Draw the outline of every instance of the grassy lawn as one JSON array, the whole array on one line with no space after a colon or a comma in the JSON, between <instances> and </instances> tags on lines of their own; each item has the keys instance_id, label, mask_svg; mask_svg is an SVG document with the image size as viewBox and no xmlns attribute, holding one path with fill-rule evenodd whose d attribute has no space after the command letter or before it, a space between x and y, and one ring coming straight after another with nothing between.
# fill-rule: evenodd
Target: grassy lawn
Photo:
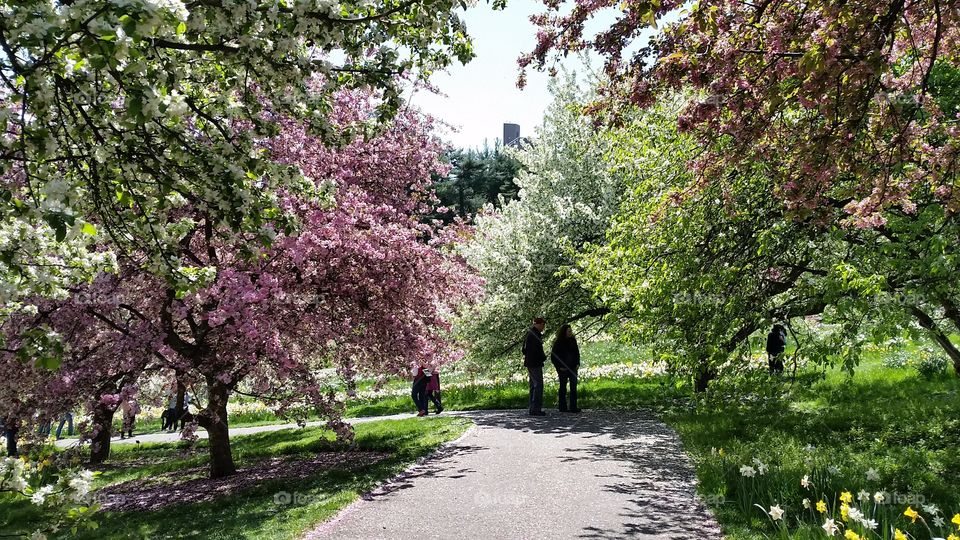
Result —
<instances>
[{"instance_id":1,"label":"grassy lawn","mask_svg":"<svg viewBox=\"0 0 960 540\"><path fill-rule=\"evenodd\" d=\"M450 417L369 422L356 426L356 438L347 461L307 474L266 479L209 501L170 505L160 509L105 512L98 517L99 528L77 538L143 538L278 539L295 538L328 518L382 481L400 472L417 459L433 451L441 444L460 436L471 424L468 420ZM115 447L109 466L97 480L98 489L132 481L137 488L119 493L123 497L141 497L151 490L163 490L165 484L199 481L205 477L207 458L204 441L199 441L197 450L185 454L180 444L158 444ZM232 442L237 467L259 469L265 459L280 457L292 460L309 460L319 455L335 457L348 449L334 442L330 432L316 427L235 437ZM13 503L10 498L0 498L0 530L30 529L39 517L28 503ZM361 462L352 457L377 452L379 462L356 465ZM290 493L291 504L282 500L283 493Z\"/></svg>"},{"instance_id":2,"label":"grassy lawn","mask_svg":"<svg viewBox=\"0 0 960 540\"><path fill-rule=\"evenodd\" d=\"M796 383L767 382L783 388L764 399L731 399L664 411L664 419L679 432L686 448L696 461L701 492L712 504L731 539L763 538L775 532L767 516L753 504L769 507L777 503L787 512L794 538L822 537L823 516L804 509L802 501L806 497L814 504L822 498L836 515L841 492L886 492L894 504L874 505L872 501L858 506L892 519L910 506L920 511L923 504L937 504L949 521L960 509L960 380L951 374L928 382L911 370L884 368L879 361L870 361L852 377L831 370L824 379L813 376L800 377ZM754 457L770 469L764 476L742 477L740 466L755 466ZM897 522L898 527L921 538L929 537L922 525ZM793 520L800 516L817 525L799 533ZM800 479L808 474L814 485L809 489L801 488ZM946 529L934 528L935 536L947 537Z\"/></svg>"}]
</instances>

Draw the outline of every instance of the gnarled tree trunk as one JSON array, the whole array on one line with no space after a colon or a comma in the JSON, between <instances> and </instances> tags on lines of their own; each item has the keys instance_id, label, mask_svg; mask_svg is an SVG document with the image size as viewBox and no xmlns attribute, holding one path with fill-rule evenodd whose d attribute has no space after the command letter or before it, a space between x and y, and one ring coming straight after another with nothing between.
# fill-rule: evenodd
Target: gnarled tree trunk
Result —
<instances>
[{"instance_id":1,"label":"gnarled tree trunk","mask_svg":"<svg viewBox=\"0 0 960 540\"><path fill-rule=\"evenodd\" d=\"M96 433L91 441L91 447L90 462L93 464L99 464L104 463L109 456L112 432L112 424L115 411L110 406L103 404L98 401L93 411L92 421Z\"/></svg>"},{"instance_id":2,"label":"gnarled tree trunk","mask_svg":"<svg viewBox=\"0 0 960 540\"><path fill-rule=\"evenodd\" d=\"M208 406L196 416L197 423L207 431L210 455L210 478L218 478L232 475L237 471L232 456L230 445L227 414L227 403L230 393L230 387L220 381L215 377L207 376L208 394Z\"/></svg>"}]
</instances>

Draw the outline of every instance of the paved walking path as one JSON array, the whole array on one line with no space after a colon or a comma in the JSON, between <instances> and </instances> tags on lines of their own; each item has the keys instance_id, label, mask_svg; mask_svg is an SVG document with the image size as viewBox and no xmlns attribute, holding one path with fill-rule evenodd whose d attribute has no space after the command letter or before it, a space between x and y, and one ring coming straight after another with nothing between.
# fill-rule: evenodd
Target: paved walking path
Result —
<instances>
[{"instance_id":1,"label":"paved walking path","mask_svg":"<svg viewBox=\"0 0 960 540\"><path fill-rule=\"evenodd\" d=\"M155 432L150 434L136 435L132 438L120 439L118 435L111 439L111 445L122 444L175 442L180 440L180 432ZM230 436L246 435L288 429L298 428L298 424L292 423L284 424L270 424L257 426L230 428ZM345 419L348 423L355 424L378 420L399 419L414 417L413 413L373 417L353 418ZM55 442L59 448L67 448L78 444L78 439L62 439ZM207 431L199 427L196 432L198 438L205 440L208 436ZM325 422L318 421L305 423L307 427L323 426Z\"/></svg>"},{"instance_id":2,"label":"paved walking path","mask_svg":"<svg viewBox=\"0 0 960 540\"><path fill-rule=\"evenodd\" d=\"M577 416L554 413L545 418L526 416L522 410L461 413L477 423L466 435L341 512L338 516L305 536L305 540L330 539L388 539L392 540L433 538L456 539L637 538L683 540L721 538L717 523L695 493L695 475L674 432L648 414L589 411Z\"/></svg>"}]
</instances>

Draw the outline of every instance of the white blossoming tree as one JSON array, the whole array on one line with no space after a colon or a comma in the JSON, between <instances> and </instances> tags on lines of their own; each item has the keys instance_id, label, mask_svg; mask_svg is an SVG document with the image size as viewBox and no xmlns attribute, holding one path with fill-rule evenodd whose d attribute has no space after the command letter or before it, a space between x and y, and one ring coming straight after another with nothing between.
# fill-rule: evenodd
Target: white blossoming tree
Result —
<instances>
[{"instance_id":1,"label":"white blossoming tree","mask_svg":"<svg viewBox=\"0 0 960 540\"><path fill-rule=\"evenodd\" d=\"M461 248L464 256L485 281L485 299L462 318L461 329L476 358L501 357L511 352L516 355L526 327L534 316L546 316L552 329L564 322L605 314L606 310L594 302L590 293L575 281L574 255L585 243L601 240L624 190L623 182L604 165L604 155L613 148L609 140L593 129L588 119L579 113L584 97L573 82L553 87L555 98L533 143L514 154L522 168L515 181L519 188L519 199L504 203L500 211L488 206L477 216L475 236Z\"/></svg>"},{"instance_id":2,"label":"white blossoming tree","mask_svg":"<svg viewBox=\"0 0 960 540\"><path fill-rule=\"evenodd\" d=\"M33 463L21 458L4 458L0 463L0 494L11 494L16 497L21 497L42 508L46 516L44 528L33 531L10 531L15 535L28 535L32 539L45 539L48 534L69 530L75 533L80 527L96 527L96 523L91 519L98 509L98 505L92 500L91 486L95 473L87 470L65 470L53 472L55 468L44 462Z\"/></svg>"}]
</instances>

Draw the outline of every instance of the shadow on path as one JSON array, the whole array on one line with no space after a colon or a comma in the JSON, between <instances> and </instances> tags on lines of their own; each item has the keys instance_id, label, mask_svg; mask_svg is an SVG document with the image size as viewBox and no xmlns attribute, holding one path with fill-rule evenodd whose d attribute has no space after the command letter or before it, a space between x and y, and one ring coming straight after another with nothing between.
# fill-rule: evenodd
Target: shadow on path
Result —
<instances>
[{"instance_id":1,"label":"shadow on path","mask_svg":"<svg viewBox=\"0 0 960 540\"><path fill-rule=\"evenodd\" d=\"M680 540L722 538L720 529L708 508L696 493L695 471L674 431L648 411L588 411L578 414L552 413L546 417L530 417L520 410L466 413L478 425L558 437L575 437L583 441L566 449L561 461L589 469L600 462L615 462L626 466L624 472L595 474L603 483L603 490L625 496L628 503L620 514L621 527L585 526L579 538L657 537Z\"/></svg>"},{"instance_id":2,"label":"shadow on path","mask_svg":"<svg viewBox=\"0 0 960 540\"><path fill-rule=\"evenodd\" d=\"M477 425L468 433L368 495L334 519L308 534L306 538L392 539L455 538L459 540L499 538L642 538L668 540L721 539L720 529L708 508L698 499L694 472L675 433L651 414L643 411L586 411L581 414L552 413L545 417L531 417L519 411L475 411L454 413L471 419Z\"/></svg>"}]
</instances>

